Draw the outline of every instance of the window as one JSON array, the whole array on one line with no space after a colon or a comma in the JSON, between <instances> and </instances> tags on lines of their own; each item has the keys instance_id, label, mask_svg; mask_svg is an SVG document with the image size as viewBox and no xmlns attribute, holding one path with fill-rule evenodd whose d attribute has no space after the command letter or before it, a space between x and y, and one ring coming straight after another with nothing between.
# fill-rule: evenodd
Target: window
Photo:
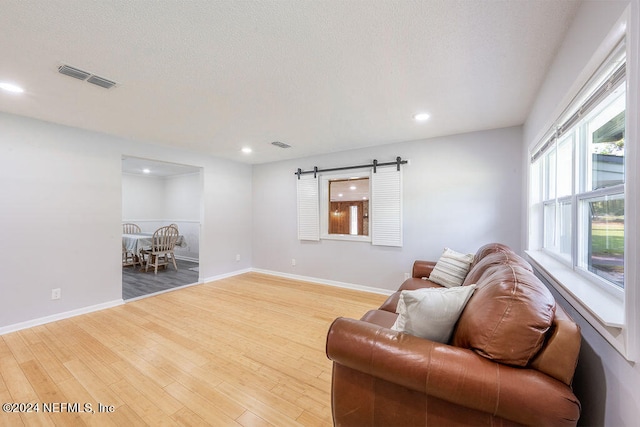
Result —
<instances>
[{"instance_id":1,"label":"window","mask_svg":"<svg viewBox=\"0 0 640 427\"><path fill-rule=\"evenodd\" d=\"M375 170L358 171L350 173L318 172L316 177L309 174L300 176L297 186L298 192L298 240L320 240L324 239L369 242L374 245L387 246L402 246L402 170L393 162L393 166L377 165Z\"/></svg>"},{"instance_id":2,"label":"window","mask_svg":"<svg viewBox=\"0 0 640 427\"><path fill-rule=\"evenodd\" d=\"M356 177L345 179L330 179L328 183L329 189L328 234L335 235L369 236L369 200L370 196L369 185L369 177Z\"/></svg>"},{"instance_id":3,"label":"window","mask_svg":"<svg viewBox=\"0 0 640 427\"><path fill-rule=\"evenodd\" d=\"M637 69L637 49L631 48L637 39L628 42L630 15L628 8L598 49L581 76L592 75L580 89L572 93L573 100L563 106L565 110L557 117L554 125L530 152L529 189L527 256L539 275L550 285L606 340L629 361L640 361L639 321L640 315L638 247L638 222L640 173L634 166L640 158L638 142L639 122L637 97L639 80ZM591 66L599 62L597 69Z\"/></svg>"},{"instance_id":4,"label":"window","mask_svg":"<svg viewBox=\"0 0 640 427\"><path fill-rule=\"evenodd\" d=\"M543 145L532 158L532 176L539 180L537 185L540 190L542 206L541 224L533 227L542 230L542 245L544 250L604 286L612 285L620 289L624 289L624 191L625 175L624 171L626 90L624 45L620 45L596 80L587 85L580 103L571 106Z\"/></svg>"},{"instance_id":5,"label":"window","mask_svg":"<svg viewBox=\"0 0 640 427\"><path fill-rule=\"evenodd\" d=\"M580 203L580 221L582 225L581 243L578 247L580 251L578 259L579 266L614 284L622 288L624 287L624 194L615 194L611 196L602 196L584 199Z\"/></svg>"}]
</instances>

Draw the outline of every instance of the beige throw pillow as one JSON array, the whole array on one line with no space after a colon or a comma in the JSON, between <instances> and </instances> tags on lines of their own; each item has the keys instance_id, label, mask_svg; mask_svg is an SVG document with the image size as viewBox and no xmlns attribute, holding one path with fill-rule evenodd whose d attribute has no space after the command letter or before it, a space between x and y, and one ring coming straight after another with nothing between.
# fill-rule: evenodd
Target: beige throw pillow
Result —
<instances>
[{"instance_id":1,"label":"beige throw pillow","mask_svg":"<svg viewBox=\"0 0 640 427\"><path fill-rule=\"evenodd\" d=\"M397 308L398 317L392 329L441 343L448 343L456 323L466 304L476 288L476 284L451 288L427 288L401 292Z\"/></svg>"},{"instance_id":2,"label":"beige throw pillow","mask_svg":"<svg viewBox=\"0 0 640 427\"><path fill-rule=\"evenodd\" d=\"M465 254L459 253L448 248L445 248L442 255L437 262L429 277L432 282L448 287L460 286L463 282L469 270L474 258L474 254Z\"/></svg>"}]
</instances>

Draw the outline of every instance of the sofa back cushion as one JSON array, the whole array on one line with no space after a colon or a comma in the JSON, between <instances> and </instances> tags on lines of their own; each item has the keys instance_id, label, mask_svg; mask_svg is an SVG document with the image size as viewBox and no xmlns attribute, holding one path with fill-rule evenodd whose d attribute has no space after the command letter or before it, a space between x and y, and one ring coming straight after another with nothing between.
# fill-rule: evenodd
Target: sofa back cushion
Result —
<instances>
[{"instance_id":1,"label":"sofa back cushion","mask_svg":"<svg viewBox=\"0 0 640 427\"><path fill-rule=\"evenodd\" d=\"M471 264L470 268L473 269L474 266L487 255L497 252L511 252L512 250L507 246L503 244L497 243L489 243L479 248L474 256L474 260Z\"/></svg>"},{"instance_id":2,"label":"sofa back cushion","mask_svg":"<svg viewBox=\"0 0 640 427\"><path fill-rule=\"evenodd\" d=\"M462 284L467 285L478 283L481 279L482 276L486 274L488 268L492 266L505 265L509 264L514 265L518 265L527 270L534 271L529 263L514 252L507 250L505 251L501 250L484 254L481 258L477 254L474 263Z\"/></svg>"},{"instance_id":3,"label":"sofa back cushion","mask_svg":"<svg viewBox=\"0 0 640 427\"><path fill-rule=\"evenodd\" d=\"M458 322L453 338L453 345L474 350L479 354L494 361L516 366L526 366L542 347L555 315L555 300L549 291L535 276L531 271L516 262L490 262L488 254L485 259L488 265L479 270L476 291L467 304ZM474 269L480 266L479 262Z\"/></svg>"}]
</instances>

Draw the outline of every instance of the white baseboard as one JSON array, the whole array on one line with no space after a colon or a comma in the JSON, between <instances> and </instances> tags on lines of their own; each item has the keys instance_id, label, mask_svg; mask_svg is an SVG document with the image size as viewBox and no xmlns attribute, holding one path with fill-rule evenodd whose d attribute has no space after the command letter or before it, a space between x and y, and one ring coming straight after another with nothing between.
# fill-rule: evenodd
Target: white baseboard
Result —
<instances>
[{"instance_id":1,"label":"white baseboard","mask_svg":"<svg viewBox=\"0 0 640 427\"><path fill-rule=\"evenodd\" d=\"M247 269L239 270L219 275L201 279L202 283L212 282L231 277L246 273L253 271L250 267Z\"/></svg>"},{"instance_id":2,"label":"white baseboard","mask_svg":"<svg viewBox=\"0 0 640 427\"><path fill-rule=\"evenodd\" d=\"M185 256L179 254L175 254L175 257L176 259L186 261L199 263L199 259Z\"/></svg>"},{"instance_id":3,"label":"white baseboard","mask_svg":"<svg viewBox=\"0 0 640 427\"><path fill-rule=\"evenodd\" d=\"M385 295L392 295L396 290L391 290L372 287L324 279L307 276L298 275L268 270L267 270L253 268L249 271L265 274L313 283L338 287L343 288L368 292Z\"/></svg>"},{"instance_id":4,"label":"white baseboard","mask_svg":"<svg viewBox=\"0 0 640 427\"><path fill-rule=\"evenodd\" d=\"M118 306L124 303L123 299L119 299L78 309L43 317L23 322L10 325L4 327L0 327L0 335L2 335L13 332L52 322L69 318L101 310Z\"/></svg>"}]
</instances>

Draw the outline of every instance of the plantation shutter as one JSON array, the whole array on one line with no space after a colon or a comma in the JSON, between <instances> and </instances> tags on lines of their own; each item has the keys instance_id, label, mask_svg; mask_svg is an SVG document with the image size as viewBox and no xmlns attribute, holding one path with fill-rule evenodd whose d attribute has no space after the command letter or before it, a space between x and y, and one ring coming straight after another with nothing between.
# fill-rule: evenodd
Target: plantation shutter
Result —
<instances>
[{"instance_id":1,"label":"plantation shutter","mask_svg":"<svg viewBox=\"0 0 640 427\"><path fill-rule=\"evenodd\" d=\"M311 175L302 175L297 181L297 208L298 240L306 240L319 241L320 237L319 212L319 188L318 179Z\"/></svg>"},{"instance_id":2,"label":"plantation shutter","mask_svg":"<svg viewBox=\"0 0 640 427\"><path fill-rule=\"evenodd\" d=\"M370 214L372 241L372 245L391 246L401 247L403 243L402 238L402 172L393 167L378 167L376 172L371 174L371 199Z\"/></svg>"}]
</instances>

